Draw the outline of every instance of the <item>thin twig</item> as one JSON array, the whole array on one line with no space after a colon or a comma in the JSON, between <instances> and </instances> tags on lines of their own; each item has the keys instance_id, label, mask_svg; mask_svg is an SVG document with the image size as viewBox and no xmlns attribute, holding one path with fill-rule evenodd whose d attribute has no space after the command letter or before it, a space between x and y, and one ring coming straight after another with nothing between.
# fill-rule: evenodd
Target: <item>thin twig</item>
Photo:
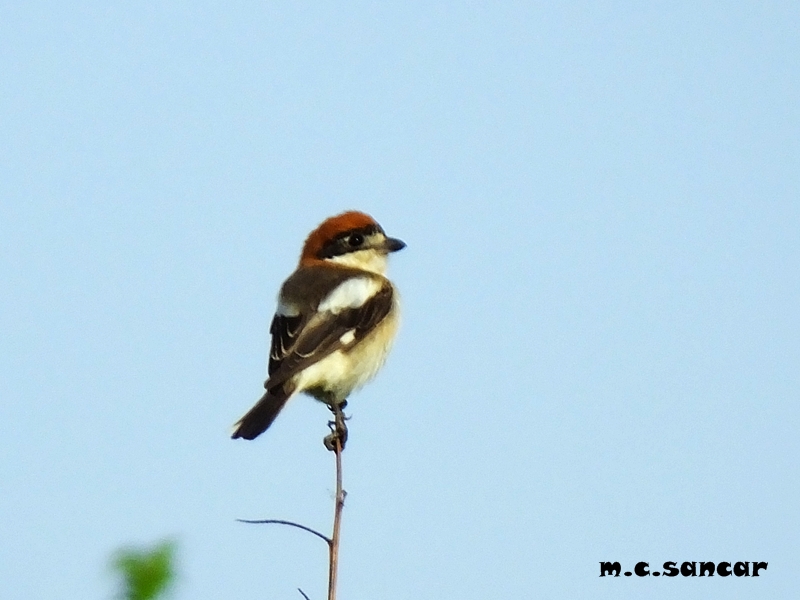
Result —
<instances>
[{"instance_id":1,"label":"thin twig","mask_svg":"<svg viewBox=\"0 0 800 600\"><path fill-rule=\"evenodd\" d=\"M310 599L301 588L297 588L299 593L303 596L305 600L310 600Z\"/></svg>"},{"instance_id":2,"label":"thin twig","mask_svg":"<svg viewBox=\"0 0 800 600\"><path fill-rule=\"evenodd\" d=\"M295 527L313 534L325 541L330 547L332 540L323 534L307 526L291 521L274 519L260 520L253 520L237 519L238 522L253 524L280 524Z\"/></svg>"}]
</instances>

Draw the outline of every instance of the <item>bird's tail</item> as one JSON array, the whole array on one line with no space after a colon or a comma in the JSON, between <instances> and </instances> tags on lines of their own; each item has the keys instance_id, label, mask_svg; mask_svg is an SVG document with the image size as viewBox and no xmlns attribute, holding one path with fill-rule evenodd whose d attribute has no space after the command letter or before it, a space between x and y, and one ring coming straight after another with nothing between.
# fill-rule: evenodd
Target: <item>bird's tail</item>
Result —
<instances>
[{"instance_id":1,"label":"bird's tail","mask_svg":"<svg viewBox=\"0 0 800 600\"><path fill-rule=\"evenodd\" d=\"M284 385L279 387L267 390L260 400L234 425L233 439L242 438L249 440L253 440L267 429L275 419L292 394Z\"/></svg>"}]
</instances>

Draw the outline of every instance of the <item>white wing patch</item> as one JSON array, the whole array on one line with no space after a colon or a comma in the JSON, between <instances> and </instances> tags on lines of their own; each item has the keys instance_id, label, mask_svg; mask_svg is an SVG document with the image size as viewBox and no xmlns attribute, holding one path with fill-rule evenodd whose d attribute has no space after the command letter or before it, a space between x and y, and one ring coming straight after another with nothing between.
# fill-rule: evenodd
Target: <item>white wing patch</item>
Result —
<instances>
[{"instance_id":1,"label":"white wing patch","mask_svg":"<svg viewBox=\"0 0 800 600\"><path fill-rule=\"evenodd\" d=\"M354 341L355 337L355 330L351 329L345 333L340 337L340 342L345 345L348 345Z\"/></svg>"},{"instance_id":2,"label":"white wing patch","mask_svg":"<svg viewBox=\"0 0 800 600\"><path fill-rule=\"evenodd\" d=\"M332 290L320 303L318 310L321 312L328 311L334 314L338 314L344 310L361 307L381 289L381 283L375 279L366 277L354 277L342 283Z\"/></svg>"}]
</instances>

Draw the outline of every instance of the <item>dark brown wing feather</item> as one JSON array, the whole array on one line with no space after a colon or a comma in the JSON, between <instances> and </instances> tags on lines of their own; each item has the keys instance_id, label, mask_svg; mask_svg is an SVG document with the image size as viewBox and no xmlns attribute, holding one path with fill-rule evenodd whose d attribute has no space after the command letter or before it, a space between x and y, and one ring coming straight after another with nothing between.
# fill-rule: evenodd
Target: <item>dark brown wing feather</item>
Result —
<instances>
[{"instance_id":1,"label":"dark brown wing feather","mask_svg":"<svg viewBox=\"0 0 800 600\"><path fill-rule=\"evenodd\" d=\"M268 366L268 374L272 375L286 356L294 343L298 333L304 320L302 316L285 316L276 314L273 319L270 329L272 337L270 354Z\"/></svg>"},{"instance_id":2,"label":"dark brown wing feather","mask_svg":"<svg viewBox=\"0 0 800 600\"><path fill-rule=\"evenodd\" d=\"M385 318L391 309L393 300L393 288L387 283L382 289L360 307L345 310L337 314L329 313L319 313L310 319L304 320L300 317L293 317L302 320L292 328L292 324L284 322L288 317L276 317L271 328L273 335L269 369L269 378L264 386L269 390L282 385L297 373L343 347L340 338L349 331L353 330L357 341L366 335Z\"/></svg>"}]
</instances>

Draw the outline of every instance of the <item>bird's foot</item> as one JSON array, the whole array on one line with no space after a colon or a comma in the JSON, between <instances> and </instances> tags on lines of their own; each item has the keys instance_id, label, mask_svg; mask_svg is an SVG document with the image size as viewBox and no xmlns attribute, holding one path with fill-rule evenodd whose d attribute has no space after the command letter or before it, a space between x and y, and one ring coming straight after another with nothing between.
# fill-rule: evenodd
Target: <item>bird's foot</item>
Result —
<instances>
[{"instance_id":1,"label":"bird's foot","mask_svg":"<svg viewBox=\"0 0 800 600\"><path fill-rule=\"evenodd\" d=\"M338 412L342 412L346 408L348 404L346 399L337 403L334 401L326 401L325 404L335 416Z\"/></svg>"},{"instance_id":2,"label":"bird's foot","mask_svg":"<svg viewBox=\"0 0 800 600\"><path fill-rule=\"evenodd\" d=\"M344 449L348 436L348 429L346 423L347 418L343 412L343 409L346 405L346 400L341 403L335 404L329 407L334 414L334 420L327 422L331 433L324 438L324 445L329 451L336 452Z\"/></svg>"}]
</instances>

